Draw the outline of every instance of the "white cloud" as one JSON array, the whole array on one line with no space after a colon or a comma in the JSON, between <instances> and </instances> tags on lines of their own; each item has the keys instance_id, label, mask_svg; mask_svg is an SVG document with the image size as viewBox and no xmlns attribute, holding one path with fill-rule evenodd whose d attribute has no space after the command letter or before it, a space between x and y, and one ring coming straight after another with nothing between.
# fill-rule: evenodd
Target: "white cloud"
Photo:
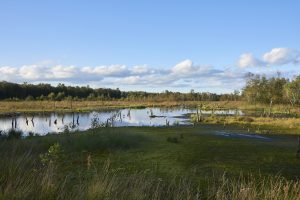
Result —
<instances>
[{"instance_id":1,"label":"white cloud","mask_svg":"<svg viewBox=\"0 0 300 200\"><path fill-rule=\"evenodd\" d=\"M1 79L3 80L8 81L12 81L15 79L13 79L16 74L18 70L17 68L8 66L2 66L4 67L0 67L0 81Z\"/></svg>"},{"instance_id":2,"label":"white cloud","mask_svg":"<svg viewBox=\"0 0 300 200\"><path fill-rule=\"evenodd\" d=\"M136 84L140 84L140 80L141 80L140 76L128 76L130 77L126 77L120 80L121 83L126 84L132 85Z\"/></svg>"},{"instance_id":3,"label":"white cloud","mask_svg":"<svg viewBox=\"0 0 300 200\"><path fill-rule=\"evenodd\" d=\"M25 65L23 66L17 70L15 75L22 79L27 80L34 80L36 81L41 80L39 81L48 80L67 80L79 77L78 69L74 66L66 66L58 65L52 66L32 65Z\"/></svg>"},{"instance_id":4,"label":"white cloud","mask_svg":"<svg viewBox=\"0 0 300 200\"><path fill-rule=\"evenodd\" d=\"M289 48L275 48L268 52L263 55L263 60L270 65L283 65L291 63L295 63L298 58L299 58L300 54L299 52L293 49Z\"/></svg>"},{"instance_id":5,"label":"white cloud","mask_svg":"<svg viewBox=\"0 0 300 200\"><path fill-rule=\"evenodd\" d=\"M83 67L81 71L86 73L95 74L103 76L122 76L128 73L128 71L125 65L109 65L111 66L106 66L88 67Z\"/></svg>"},{"instance_id":6,"label":"white cloud","mask_svg":"<svg viewBox=\"0 0 300 200\"><path fill-rule=\"evenodd\" d=\"M17 71L18 70L14 67L6 66L2 66L4 67L0 67L0 71L1 75L12 75L16 73Z\"/></svg>"},{"instance_id":7,"label":"white cloud","mask_svg":"<svg viewBox=\"0 0 300 200\"><path fill-rule=\"evenodd\" d=\"M24 79L33 80L42 78L43 75L46 75L47 72L43 71L43 69L37 65L26 65L22 66L19 70L19 73L20 77Z\"/></svg>"},{"instance_id":8,"label":"white cloud","mask_svg":"<svg viewBox=\"0 0 300 200\"><path fill-rule=\"evenodd\" d=\"M261 61L257 59L253 56L254 55L250 53L246 53L241 55L238 62L238 66L242 68L251 67L262 66L264 63Z\"/></svg>"},{"instance_id":9,"label":"white cloud","mask_svg":"<svg viewBox=\"0 0 300 200\"><path fill-rule=\"evenodd\" d=\"M46 74L46 78L52 79L50 78L59 79L66 79L75 77L78 72L76 67L74 66L68 66L56 65L58 66L51 67L49 71L50 71L49 75L47 76Z\"/></svg>"},{"instance_id":10,"label":"white cloud","mask_svg":"<svg viewBox=\"0 0 300 200\"><path fill-rule=\"evenodd\" d=\"M238 79L241 76L237 75L230 74L223 70L217 70L209 65L194 65L191 60L185 60L171 67L162 69L152 68L144 65L129 67L122 65L96 66L97 67L82 67L58 65L48 65L45 62L32 65L25 65L19 68L6 66L0 67L0 71L4 80L16 82L55 82L83 84L84 83L88 84L97 82L100 87L116 87L133 86L149 88L178 88L183 87L192 88L206 88L213 85L226 86L232 85L233 89L235 89L233 82L226 82L227 77L233 81L233 77Z\"/></svg>"},{"instance_id":11,"label":"white cloud","mask_svg":"<svg viewBox=\"0 0 300 200\"><path fill-rule=\"evenodd\" d=\"M193 77L201 77L206 76L210 74L214 74L219 73L219 70L215 70L211 65L194 65L192 61L187 59L175 65L171 70L170 76L171 74L174 78Z\"/></svg>"},{"instance_id":12,"label":"white cloud","mask_svg":"<svg viewBox=\"0 0 300 200\"><path fill-rule=\"evenodd\" d=\"M145 65L140 65L142 66L133 66L131 70L131 73L134 74L143 74L150 73L154 73L155 71L150 69L150 68Z\"/></svg>"},{"instance_id":13,"label":"white cloud","mask_svg":"<svg viewBox=\"0 0 300 200\"><path fill-rule=\"evenodd\" d=\"M194 72L193 63L192 61L187 59L188 60L185 60L177 64L173 67L171 71L175 74L189 74Z\"/></svg>"},{"instance_id":14,"label":"white cloud","mask_svg":"<svg viewBox=\"0 0 300 200\"><path fill-rule=\"evenodd\" d=\"M149 88L152 90L155 88L163 90L166 88L178 88L210 90L210 91L219 90L232 90L241 88L244 82L242 77L249 71L256 73L273 73L273 68L260 67L289 63L300 64L300 55L297 51L285 48L276 48L264 54L262 60L257 59L253 54L249 53L241 55L238 64L239 68L218 69L210 65L201 65L195 64L189 59L184 60L172 66L161 68L155 68L144 65L129 66L121 65L112 65L90 66L80 67L71 65L67 66L48 61L41 62L31 65L26 65L19 67L6 66L0 67L0 81L5 80L15 82L45 82L56 83L60 82L64 83L87 84L93 85L96 87L126 87ZM288 67L285 71L286 75L288 72Z\"/></svg>"},{"instance_id":15,"label":"white cloud","mask_svg":"<svg viewBox=\"0 0 300 200\"><path fill-rule=\"evenodd\" d=\"M288 64L299 64L300 62L300 52L294 49L288 48L273 48L272 50L263 54L262 59L262 60L256 58L253 54L249 53L246 53L241 55L237 65L242 68L252 67L271 66L280 66Z\"/></svg>"}]
</instances>

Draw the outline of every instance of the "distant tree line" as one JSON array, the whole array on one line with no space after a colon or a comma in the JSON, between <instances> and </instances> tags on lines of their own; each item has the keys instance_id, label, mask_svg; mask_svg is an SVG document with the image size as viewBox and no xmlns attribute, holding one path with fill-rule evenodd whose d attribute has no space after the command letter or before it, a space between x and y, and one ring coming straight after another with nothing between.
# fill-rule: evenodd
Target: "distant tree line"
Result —
<instances>
[{"instance_id":1,"label":"distant tree line","mask_svg":"<svg viewBox=\"0 0 300 200\"><path fill-rule=\"evenodd\" d=\"M250 73L246 77L246 85L242 91L242 95L244 99L251 103L266 103L271 105L274 103L279 104L277 103L284 104L289 104L293 106L300 103L300 75L295 78L294 80L290 80L286 78L281 77L279 73L277 77L268 78L263 75L257 75Z\"/></svg>"},{"instance_id":2,"label":"distant tree line","mask_svg":"<svg viewBox=\"0 0 300 200\"><path fill-rule=\"evenodd\" d=\"M167 90L163 92L159 93L152 93L140 91L129 91L131 92L120 91L119 89L99 88L95 89L88 86L81 86L83 87L75 86L67 86L63 84L58 84L57 86L53 86L49 84L32 84L26 83L20 84L3 81L0 84L0 100L54 100L58 101L63 100L128 100L165 101L218 101L222 100L229 101L239 100L240 96L238 90L231 94L220 94L205 92L198 93L193 90L187 93L173 92Z\"/></svg>"},{"instance_id":3,"label":"distant tree line","mask_svg":"<svg viewBox=\"0 0 300 200\"><path fill-rule=\"evenodd\" d=\"M259 75L248 73L246 77L246 84L241 93L236 90L232 93L226 94L219 94L207 92L195 92L193 89L187 93L173 92L166 90L160 93L152 93L141 91L120 91L119 89L99 88L95 89L88 86L67 86L63 84L58 84L56 87L49 84L31 84L27 83L19 84L4 81L0 82L0 100L54 100L58 101L63 100L123 100L136 101L140 100L151 101L230 101L245 100L250 103L254 104L257 103L275 104L282 103L280 104L300 105L300 75L292 80L280 76L268 78L264 75Z\"/></svg>"},{"instance_id":4,"label":"distant tree line","mask_svg":"<svg viewBox=\"0 0 300 200\"><path fill-rule=\"evenodd\" d=\"M42 83L37 85L25 83L21 84L13 83L2 81L0 84L0 99L23 100L25 99L30 100L61 100L69 98L78 99L82 99L98 97L105 98L111 98L116 99L121 98L122 92L118 89L110 89L104 88L94 89L87 86L80 87L78 86L75 87L71 86L66 86L63 84L58 84L57 86L53 86L49 84L44 84Z\"/></svg>"}]
</instances>

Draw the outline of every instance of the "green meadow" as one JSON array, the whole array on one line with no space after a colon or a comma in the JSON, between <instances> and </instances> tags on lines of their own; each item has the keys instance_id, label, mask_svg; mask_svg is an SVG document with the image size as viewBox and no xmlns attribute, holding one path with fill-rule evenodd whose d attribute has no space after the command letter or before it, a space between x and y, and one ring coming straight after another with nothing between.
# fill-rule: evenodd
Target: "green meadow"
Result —
<instances>
[{"instance_id":1,"label":"green meadow","mask_svg":"<svg viewBox=\"0 0 300 200\"><path fill-rule=\"evenodd\" d=\"M247 133L236 126L213 125L180 126L176 127L132 127L102 128L79 132L54 135L26 137L25 139L4 139L0 141L0 199L299 199L300 195L300 160L296 155L298 142L296 136L266 134L264 139L245 137L235 137L240 133ZM229 137L218 135L221 133L233 133Z\"/></svg>"}]
</instances>

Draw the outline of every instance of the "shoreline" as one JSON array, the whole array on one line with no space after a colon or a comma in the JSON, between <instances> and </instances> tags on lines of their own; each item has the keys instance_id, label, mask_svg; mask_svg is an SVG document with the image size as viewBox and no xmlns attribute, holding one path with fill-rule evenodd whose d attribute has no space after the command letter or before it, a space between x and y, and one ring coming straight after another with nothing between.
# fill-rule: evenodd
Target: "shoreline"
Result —
<instances>
[{"instance_id":1,"label":"shoreline","mask_svg":"<svg viewBox=\"0 0 300 200\"><path fill-rule=\"evenodd\" d=\"M233 109L237 109L251 111L265 110L269 109L269 105L265 104L250 104L245 101L144 101L140 100L134 101L121 100L101 101L90 101L86 100L76 101L70 101L66 100L60 101L0 101L0 113L16 113L39 112L49 112L53 111L60 112L64 112L68 111L73 112L75 111L78 112L96 110L106 108L104 109L127 108L135 108L158 107L176 107L180 106L187 107L198 107L204 110L212 110ZM300 113L300 106L296 106L292 107L290 105L280 104L275 104L272 109L272 113Z\"/></svg>"}]
</instances>

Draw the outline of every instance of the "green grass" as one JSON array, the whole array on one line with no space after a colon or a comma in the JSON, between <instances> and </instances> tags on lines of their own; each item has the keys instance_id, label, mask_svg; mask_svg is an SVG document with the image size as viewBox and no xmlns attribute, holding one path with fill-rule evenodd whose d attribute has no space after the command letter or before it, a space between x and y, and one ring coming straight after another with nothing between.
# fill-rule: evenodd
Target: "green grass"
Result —
<instances>
[{"instance_id":1,"label":"green grass","mask_svg":"<svg viewBox=\"0 0 300 200\"><path fill-rule=\"evenodd\" d=\"M296 137L290 136L267 135L272 140L265 140L238 138L228 138L211 134L218 130L233 132L239 132L243 131L234 127L214 125L202 125L193 127L140 127L102 128L92 132L88 131L69 134L55 135L40 137L32 137L21 140L14 139L0 141L0 199L204 199L298 199L300 192L299 182L300 174L300 159L296 158L297 141ZM58 142L61 149L54 159L45 164L41 162L40 155L47 154L49 147ZM178 142L170 142L169 138L176 138Z\"/></svg>"},{"instance_id":2,"label":"green grass","mask_svg":"<svg viewBox=\"0 0 300 200\"><path fill-rule=\"evenodd\" d=\"M125 108L142 108L155 106L160 107L169 107L185 105L188 106L196 106L200 102L194 101L145 101L141 100L131 101L122 100L100 101L90 101L86 100L78 101L70 101L64 100L62 101L0 101L0 114L4 115L16 112L25 113L50 112L56 111L57 112L74 112L72 111L80 112L84 112L102 109Z\"/></svg>"},{"instance_id":3,"label":"green grass","mask_svg":"<svg viewBox=\"0 0 300 200\"><path fill-rule=\"evenodd\" d=\"M198 124L217 124L225 126L228 125L233 125L237 126L242 129L259 134L269 134L271 133L291 135L300 135L300 118L284 118L262 117L258 117L250 116L252 117L244 116L220 116L214 115L212 116L202 116L202 121ZM197 117L194 113L191 117L191 120L197 123Z\"/></svg>"},{"instance_id":4,"label":"green grass","mask_svg":"<svg viewBox=\"0 0 300 200\"><path fill-rule=\"evenodd\" d=\"M269 109L269 104L250 104L245 101L165 101L163 100L159 101L131 100L133 101L123 100L97 101L82 100L74 101L62 100L64 101L41 101L37 100L35 101L0 101L0 114L4 115L8 113L17 112L27 113L44 112L50 112L54 111L59 112L68 112L72 111L81 112L90 111L99 109L116 108L142 108L155 106L157 107L161 107L188 106L195 107L200 105L203 110L230 109L241 109L250 113L257 112L257 111L262 112L264 108L267 112ZM292 107L286 104L280 104L278 105L273 105L272 109L272 113L280 114L284 114L288 112L291 114L298 114L299 116L300 110L299 106Z\"/></svg>"}]
</instances>

